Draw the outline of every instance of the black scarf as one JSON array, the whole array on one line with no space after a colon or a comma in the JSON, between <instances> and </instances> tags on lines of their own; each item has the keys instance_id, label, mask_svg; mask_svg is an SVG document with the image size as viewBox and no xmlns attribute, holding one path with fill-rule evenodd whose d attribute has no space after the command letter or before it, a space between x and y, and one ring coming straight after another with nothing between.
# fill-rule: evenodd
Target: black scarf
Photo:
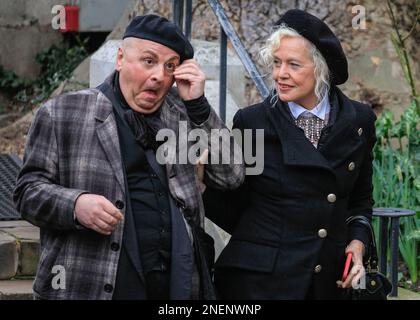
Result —
<instances>
[{"instance_id":1,"label":"black scarf","mask_svg":"<svg viewBox=\"0 0 420 320\"><path fill-rule=\"evenodd\" d=\"M163 126L160 116L160 107L154 112L150 114L144 114L134 111L127 103L121 91L119 83L119 74L118 70L115 74L113 81L113 90L117 98L120 103L117 107L120 115L122 115L134 134L136 140L146 149L151 149L156 151L159 146L162 142L160 141L156 141L156 136L158 132Z\"/></svg>"}]
</instances>

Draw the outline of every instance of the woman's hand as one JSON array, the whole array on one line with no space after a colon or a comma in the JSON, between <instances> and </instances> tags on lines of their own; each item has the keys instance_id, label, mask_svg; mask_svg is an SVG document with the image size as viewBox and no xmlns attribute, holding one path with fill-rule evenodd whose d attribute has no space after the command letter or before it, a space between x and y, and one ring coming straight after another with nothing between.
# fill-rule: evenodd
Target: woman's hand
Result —
<instances>
[{"instance_id":1,"label":"woman's hand","mask_svg":"<svg viewBox=\"0 0 420 320\"><path fill-rule=\"evenodd\" d=\"M346 255L351 252L352 254L352 258L353 266L350 271L345 281L344 282L340 281L336 282L339 287L344 288L357 287L358 283L361 278L365 276L365 269L363 266L363 257L365 249L364 245L361 241L357 240L353 240L347 247L345 251Z\"/></svg>"}]
</instances>

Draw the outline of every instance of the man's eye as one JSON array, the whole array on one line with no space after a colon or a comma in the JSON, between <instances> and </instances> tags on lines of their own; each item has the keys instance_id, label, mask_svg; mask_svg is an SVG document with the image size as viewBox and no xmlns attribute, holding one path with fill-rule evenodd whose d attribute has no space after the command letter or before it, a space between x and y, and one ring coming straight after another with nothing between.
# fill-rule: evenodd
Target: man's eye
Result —
<instances>
[{"instance_id":1,"label":"man's eye","mask_svg":"<svg viewBox=\"0 0 420 320\"><path fill-rule=\"evenodd\" d=\"M145 58L144 57L143 62L148 65L152 65L154 61L152 60L154 59L149 58Z\"/></svg>"},{"instance_id":2,"label":"man's eye","mask_svg":"<svg viewBox=\"0 0 420 320\"><path fill-rule=\"evenodd\" d=\"M274 59L273 62L274 66L279 67L277 66L281 66L281 61Z\"/></svg>"},{"instance_id":3,"label":"man's eye","mask_svg":"<svg viewBox=\"0 0 420 320\"><path fill-rule=\"evenodd\" d=\"M166 65L166 69L170 71L174 71L176 67L177 66L173 63L167 63Z\"/></svg>"},{"instance_id":4,"label":"man's eye","mask_svg":"<svg viewBox=\"0 0 420 320\"><path fill-rule=\"evenodd\" d=\"M291 63L291 66L296 68L299 67L300 67L300 65L296 63Z\"/></svg>"}]
</instances>

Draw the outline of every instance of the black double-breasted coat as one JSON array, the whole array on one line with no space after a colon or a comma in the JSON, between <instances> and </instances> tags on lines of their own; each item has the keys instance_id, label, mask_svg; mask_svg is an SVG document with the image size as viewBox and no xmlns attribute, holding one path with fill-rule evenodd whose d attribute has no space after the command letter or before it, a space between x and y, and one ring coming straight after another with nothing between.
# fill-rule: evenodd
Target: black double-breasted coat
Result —
<instances>
[{"instance_id":1,"label":"black double-breasted coat","mask_svg":"<svg viewBox=\"0 0 420 320\"><path fill-rule=\"evenodd\" d=\"M273 106L270 97L259 104L238 111L234 119L234 127L240 129L264 129L264 171L258 175L247 175L244 183L238 191L229 194L208 188L203 195L207 217L233 235L217 261L215 281L221 298L240 299L304 299L310 297L317 299L331 299L340 298L340 293L335 282L340 279L344 266L346 245L354 238L367 243L370 236L364 227L356 224L348 227L344 221L351 215L366 215L370 220L372 211L372 149L375 143L375 115L369 106L350 100L337 88L332 88L330 95L330 102L332 106L332 123L324 128L317 149L308 140L301 129L296 126L288 110L287 104L280 101Z\"/></svg>"}]
</instances>

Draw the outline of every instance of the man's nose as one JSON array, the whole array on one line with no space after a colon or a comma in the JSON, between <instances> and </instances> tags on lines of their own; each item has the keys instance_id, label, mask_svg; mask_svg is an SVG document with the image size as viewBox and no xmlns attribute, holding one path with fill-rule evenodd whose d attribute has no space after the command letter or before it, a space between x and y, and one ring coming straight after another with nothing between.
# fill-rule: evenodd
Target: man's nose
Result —
<instances>
[{"instance_id":1,"label":"man's nose","mask_svg":"<svg viewBox=\"0 0 420 320\"><path fill-rule=\"evenodd\" d=\"M153 70L152 79L152 80L157 81L162 81L165 75L164 65L157 64Z\"/></svg>"}]
</instances>

